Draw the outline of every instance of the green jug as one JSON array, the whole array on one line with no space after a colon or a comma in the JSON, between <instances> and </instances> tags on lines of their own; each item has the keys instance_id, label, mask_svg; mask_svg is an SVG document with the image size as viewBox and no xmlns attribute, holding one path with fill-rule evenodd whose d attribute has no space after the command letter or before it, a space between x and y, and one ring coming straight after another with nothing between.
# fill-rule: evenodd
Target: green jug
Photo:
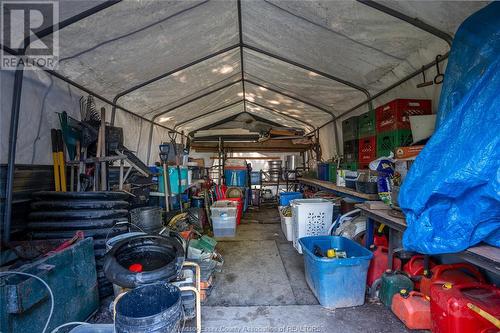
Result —
<instances>
[{"instance_id":1,"label":"green jug","mask_svg":"<svg viewBox=\"0 0 500 333\"><path fill-rule=\"evenodd\" d=\"M396 271L387 270L382 276L381 281L381 287L380 291L379 296L381 302L388 307L391 307L392 303L393 296L398 293L403 289L407 290L408 292L413 290L413 283L409 277L402 272Z\"/></svg>"}]
</instances>

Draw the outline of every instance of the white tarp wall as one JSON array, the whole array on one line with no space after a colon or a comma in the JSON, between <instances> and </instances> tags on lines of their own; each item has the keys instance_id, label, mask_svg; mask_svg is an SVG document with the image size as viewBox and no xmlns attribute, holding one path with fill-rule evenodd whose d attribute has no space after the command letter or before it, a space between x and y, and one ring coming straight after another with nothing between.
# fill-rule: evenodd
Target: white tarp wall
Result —
<instances>
[{"instance_id":1,"label":"white tarp wall","mask_svg":"<svg viewBox=\"0 0 500 333\"><path fill-rule=\"evenodd\" d=\"M365 100L367 91L373 95L433 61L438 54L445 54L450 46L441 38L358 1L329 1L241 0L241 22L238 17L238 2L234 0L202 0L194 1L140 0L120 2L66 27L59 32L61 58L57 72L111 100L135 86L166 73L170 74L119 98L118 104L144 117L181 130L191 131L212 124L223 115L236 114L242 110L228 107L245 98L248 112L288 126L308 129L319 126ZM56 81L42 104L44 93L51 82L44 74L27 73L23 93L18 162L50 162L50 154L32 149L41 119L40 135L35 148L41 145L49 152L49 129L58 125L53 112L68 108L70 115L78 114L78 92L69 93L66 85ZM488 2L428 1L388 1L381 3L410 17L418 19L452 35L462 21ZM151 161L156 159L158 143L167 139L166 130L160 127L153 129L153 141L150 151L142 151L149 141L149 130L144 122L124 114L117 108L116 122L124 126L127 144L143 159L151 154ZM12 85L12 73L2 73L2 160L4 162ZM434 87L415 90L417 79L374 101L375 106L397 97L430 97L436 102ZM61 20L94 6L96 2L60 0ZM332 128L328 126L320 134L325 159L336 152ZM32 75L39 76L40 83L29 83ZM196 124L182 123L197 115ZM353 114L366 112L365 105ZM186 66L201 59L206 59L193 66ZM241 79L246 79L244 94ZM46 118L39 113L43 106Z\"/></svg>"}]
</instances>

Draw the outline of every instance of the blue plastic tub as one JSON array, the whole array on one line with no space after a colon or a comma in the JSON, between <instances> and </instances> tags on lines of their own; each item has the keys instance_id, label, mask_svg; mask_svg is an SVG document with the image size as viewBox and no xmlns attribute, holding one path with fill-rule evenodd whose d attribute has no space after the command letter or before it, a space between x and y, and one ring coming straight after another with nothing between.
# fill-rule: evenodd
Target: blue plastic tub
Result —
<instances>
[{"instance_id":1,"label":"blue plastic tub","mask_svg":"<svg viewBox=\"0 0 500 333\"><path fill-rule=\"evenodd\" d=\"M300 238L299 242L303 249L305 269L305 275L307 283L322 306L330 309L357 306L364 304L367 273L370 261L373 255L370 251L355 242L344 237L334 236L312 236ZM335 259L321 258L314 255L314 246L318 245L325 254L328 249L333 248L346 251L348 257L344 259Z\"/></svg>"},{"instance_id":2,"label":"blue plastic tub","mask_svg":"<svg viewBox=\"0 0 500 333\"><path fill-rule=\"evenodd\" d=\"M297 199L301 199L303 198L303 194L300 192L280 192L279 195L279 202L280 206L285 206L289 205L291 200Z\"/></svg>"},{"instance_id":3,"label":"blue plastic tub","mask_svg":"<svg viewBox=\"0 0 500 333\"><path fill-rule=\"evenodd\" d=\"M246 187L247 185L247 177L248 173L246 169L225 169L224 173L226 185L228 186L239 187Z\"/></svg>"},{"instance_id":4,"label":"blue plastic tub","mask_svg":"<svg viewBox=\"0 0 500 333\"><path fill-rule=\"evenodd\" d=\"M250 175L251 179L251 185L260 185L260 171L252 171Z\"/></svg>"}]
</instances>

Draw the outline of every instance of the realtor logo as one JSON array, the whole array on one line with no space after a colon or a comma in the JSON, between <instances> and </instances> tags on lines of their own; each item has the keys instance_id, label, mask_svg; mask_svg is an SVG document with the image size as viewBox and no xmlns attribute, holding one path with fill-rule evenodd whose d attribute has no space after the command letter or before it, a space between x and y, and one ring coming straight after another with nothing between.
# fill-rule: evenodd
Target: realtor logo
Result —
<instances>
[{"instance_id":1,"label":"realtor logo","mask_svg":"<svg viewBox=\"0 0 500 333\"><path fill-rule=\"evenodd\" d=\"M59 22L59 9L57 1L1 1L1 43L4 49L1 55L1 61L0 65L1 69L16 69L17 65L21 63L25 66L25 69L32 69L40 67L48 69L55 69L59 54L59 36L57 26ZM52 27L55 27L55 32L47 34L46 36L40 36L41 32L46 31ZM9 54L9 51L15 53L16 55Z\"/></svg>"}]
</instances>

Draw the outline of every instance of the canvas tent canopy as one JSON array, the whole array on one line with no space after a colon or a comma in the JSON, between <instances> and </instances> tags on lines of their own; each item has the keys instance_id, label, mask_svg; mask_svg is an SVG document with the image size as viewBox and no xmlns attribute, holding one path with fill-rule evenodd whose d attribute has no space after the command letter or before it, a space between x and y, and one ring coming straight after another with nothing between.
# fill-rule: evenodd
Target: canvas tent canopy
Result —
<instances>
[{"instance_id":1,"label":"canvas tent canopy","mask_svg":"<svg viewBox=\"0 0 500 333\"><path fill-rule=\"evenodd\" d=\"M438 86L414 89L423 65L432 78L436 54L446 57L455 30L466 17L484 6L487 2L420 1L335 1L233 0L175 1L156 0L140 1L65 1L59 3L61 25L48 33L58 33L60 56L58 67L54 72L25 70L22 87L17 139L16 163L50 164L50 128L57 127L55 112L65 111L78 119L78 101L81 95L94 94L99 105L107 108L108 121L124 128L126 146L136 151L141 159L151 162L157 154L157 147L171 129L187 134L234 116L245 113L287 126L301 128L309 133L318 130L323 151L327 157L339 151L341 139L337 126L344 117L365 112L377 104L395 97L424 97L438 99ZM2 103L1 163L8 163L10 122L15 88L14 71L1 71ZM2 44L2 53L12 53L9 48Z\"/></svg>"}]
</instances>

